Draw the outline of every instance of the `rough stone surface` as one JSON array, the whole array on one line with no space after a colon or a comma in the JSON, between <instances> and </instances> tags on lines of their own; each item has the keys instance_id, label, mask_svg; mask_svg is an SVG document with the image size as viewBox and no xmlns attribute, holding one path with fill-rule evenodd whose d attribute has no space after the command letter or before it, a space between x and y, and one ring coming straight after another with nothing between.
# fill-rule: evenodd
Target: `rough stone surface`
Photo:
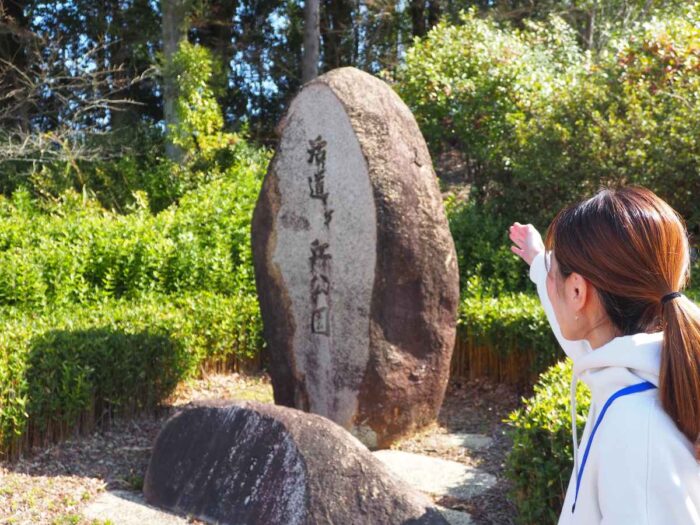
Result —
<instances>
[{"instance_id":1,"label":"rough stone surface","mask_svg":"<svg viewBox=\"0 0 700 525\"><path fill-rule=\"evenodd\" d=\"M451 525L472 525L473 521L471 517L468 513L455 510L438 506L439 511Z\"/></svg>"},{"instance_id":2,"label":"rough stone surface","mask_svg":"<svg viewBox=\"0 0 700 525\"><path fill-rule=\"evenodd\" d=\"M492 475L471 467L455 462L423 455L394 450L380 450L372 454L381 461L397 476L418 490L436 496L449 496L464 500L471 498L493 487L496 483L496 478Z\"/></svg>"},{"instance_id":3,"label":"rough stone surface","mask_svg":"<svg viewBox=\"0 0 700 525\"><path fill-rule=\"evenodd\" d=\"M323 415L350 430L370 448L383 447L435 419L444 396L455 334L459 288L456 255L427 146L409 109L385 83L352 67L332 71L305 85L280 124L280 141L263 184L251 225L255 274L270 362L270 370L276 403Z\"/></svg>"},{"instance_id":4,"label":"rough stone surface","mask_svg":"<svg viewBox=\"0 0 700 525\"><path fill-rule=\"evenodd\" d=\"M395 477L352 435L326 418L285 407L250 402L212 401L201 403L172 417L158 435L144 482L144 494L147 502L180 513L190 514L205 521L234 525L314 525L324 523L350 523L360 525L436 524L447 525L446 521L427 497Z\"/></svg>"},{"instance_id":5,"label":"rough stone surface","mask_svg":"<svg viewBox=\"0 0 700 525\"><path fill-rule=\"evenodd\" d=\"M427 450L431 449L437 452L443 452L458 448L464 448L475 451L490 447L493 443L493 439L487 436L481 434L463 433L447 433L443 434L438 434L431 436L423 441L423 447Z\"/></svg>"},{"instance_id":6,"label":"rough stone surface","mask_svg":"<svg viewBox=\"0 0 700 525\"><path fill-rule=\"evenodd\" d=\"M141 494L124 491L104 492L93 502L88 505L82 512L83 516L90 520L97 520L101 523L108 520L117 525L185 525L189 523L187 519L149 506L145 503Z\"/></svg>"}]
</instances>

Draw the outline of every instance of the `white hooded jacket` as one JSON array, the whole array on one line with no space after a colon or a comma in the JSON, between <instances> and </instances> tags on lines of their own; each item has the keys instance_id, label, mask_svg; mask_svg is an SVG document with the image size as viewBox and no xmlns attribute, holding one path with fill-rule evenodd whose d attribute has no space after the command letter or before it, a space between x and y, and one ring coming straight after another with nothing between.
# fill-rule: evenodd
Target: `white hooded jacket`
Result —
<instances>
[{"instance_id":1,"label":"white hooded jacket","mask_svg":"<svg viewBox=\"0 0 700 525\"><path fill-rule=\"evenodd\" d=\"M700 463L695 460L693 446L677 427L661 405L657 388L617 398L608 408L595 434L581 479L575 509L572 510L577 488L577 477L590 436L599 414L610 397L620 389L648 381L658 387L663 332L637 334L617 337L593 351L587 340L572 341L563 338L547 293L544 253L539 253L530 266L530 278L537 286L539 296L554 334L568 357L572 359L574 374L571 386L571 401L574 465L558 525L700 525ZM584 381L591 390L591 404L579 450L577 443L575 420L576 408L575 392L578 379Z\"/></svg>"}]
</instances>

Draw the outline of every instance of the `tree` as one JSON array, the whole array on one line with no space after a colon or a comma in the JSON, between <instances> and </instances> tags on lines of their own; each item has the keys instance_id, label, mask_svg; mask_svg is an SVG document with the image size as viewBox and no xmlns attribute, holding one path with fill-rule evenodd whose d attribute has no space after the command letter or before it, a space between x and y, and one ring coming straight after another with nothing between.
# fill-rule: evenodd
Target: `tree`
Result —
<instances>
[{"instance_id":1,"label":"tree","mask_svg":"<svg viewBox=\"0 0 700 525\"><path fill-rule=\"evenodd\" d=\"M301 73L304 21L303 3L299 0L246 0L240 2L234 21L234 59L229 84L232 88L228 92L228 98L224 106L227 123L230 127L247 126L250 133L257 141L272 145L275 140L274 129L284 110L301 85Z\"/></svg>"},{"instance_id":2,"label":"tree","mask_svg":"<svg viewBox=\"0 0 700 525\"><path fill-rule=\"evenodd\" d=\"M412 33L414 37L423 37L426 32L425 9L425 0L411 0L410 3L409 8L412 26Z\"/></svg>"},{"instance_id":3,"label":"tree","mask_svg":"<svg viewBox=\"0 0 700 525\"><path fill-rule=\"evenodd\" d=\"M30 44L23 47L23 55L26 60L26 67L7 61L0 61L0 79L10 79L12 83L12 92L6 92L4 83L0 82L0 97L10 102L0 106L0 162L28 162L39 164L59 161L73 164L80 160L102 160L118 153L112 151L121 145L99 140L106 132L103 122L109 114L130 101L115 98L111 79L121 74L120 68L97 68L96 57L106 55L101 46L87 47L81 61L65 62L65 48L62 42L49 40L44 36L35 35ZM26 108L26 126L16 126L18 108Z\"/></svg>"},{"instance_id":4,"label":"tree","mask_svg":"<svg viewBox=\"0 0 700 525\"><path fill-rule=\"evenodd\" d=\"M162 119L161 101L157 94L156 80L151 73L154 60L152 49L156 47L159 37L158 13L149 0L133 0L129 2L112 0L104 3L108 21L103 34L93 35L95 41L108 43L107 56L109 67L116 72L110 79L113 100L129 100L127 104L115 104L110 114L110 128L126 135L125 139L130 140L131 131L142 121L148 119L155 121Z\"/></svg>"},{"instance_id":5,"label":"tree","mask_svg":"<svg viewBox=\"0 0 700 525\"><path fill-rule=\"evenodd\" d=\"M302 83L306 83L316 77L318 73L319 47L320 45L320 7L319 0L305 0L304 5L305 22L304 29L304 47L302 65Z\"/></svg>"},{"instance_id":6,"label":"tree","mask_svg":"<svg viewBox=\"0 0 700 525\"><path fill-rule=\"evenodd\" d=\"M0 3L0 70L3 74L0 78L0 103L12 110L5 113L6 120L2 122L2 127L16 127L26 132L29 128L29 109L26 99L21 96L22 90L22 74L28 66L26 49L34 36L30 30L27 18L24 13L27 1L9 0L5 4Z\"/></svg>"},{"instance_id":7,"label":"tree","mask_svg":"<svg viewBox=\"0 0 700 525\"><path fill-rule=\"evenodd\" d=\"M357 62L359 45L354 17L357 6L354 0L324 0L321 19L322 23L321 32L323 43L323 54L324 70L330 70L339 67L353 65Z\"/></svg>"},{"instance_id":8,"label":"tree","mask_svg":"<svg viewBox=\"0 0 700 525\"><path fill-rule=\"evenodd\" d=\"M177 108L177 99L178 93L175 70L171 67L174 56L178 51L182 42L186 40L187 34L186 17L188 4L188 0L162 0L161 4L162 16L162 46L164 67L163 72L163 97L164 119L167 131L178 127L179 123ZM170 138L166 143L166 156L177 163L182 160L183 152Z\"/></svg>"},{"instance_id":9,"label":"tree","mask_svg":"<svg viewBox=\"0 0 700 525\"><path fill-rule=\"evenodd\" d=\"M542 20L553 14L561 16L577 31L580 45L584 48L599 52L611 38L622 33L630 28L637 22L645 20L655 13L674 12L688 3L683 0L520 0L501 0L478 6L484 11L490 11L497 18L509 20L520 26L525 20Z\"/></svg>"},{"instance_id":10,"label":"tree","mask_svg":"<svg viewBox=\"0 0 700 525\"><path fill-rule=\"evenodd\" d=\"M443 0L410 0L409 11L411 19L412 33L413 37L422 37L433 27L437 24L442 12L442 3L449 4L464 3L466 2L446 2Z\"/></svg>"},{"instance_id":11,"label":"tree","mask_svg":"<svg viewBox=\"0 0 700 525\"><path fill-rule=\"evenodd\" d=\"M150 0L72 0L68 2L46 2L38 0L26 0L25 14L32 32L48 42L60 42L62 47L60 60L66 62L70 68L77 69L73 64L82 62L89 53L93 68L104 70L110 69L114 72L103 86L103 96L112 98L111 108L94 123L106 130L125 130L128 139L128 132L141 122L156 122L162 120L162 111L160 87L152 73L156 50L160 47L161 35L160 13L157 5Z\"/></svg>"},{"instance_id":12,"label":"tree","mask_svg":"<svg viewBox=\"0 0 700 525\"><path fill-rule=\"evenodd\" d=\"M191 42L202 45L210 51L213 59L211 85L220 106L225 108L237 86L231 86L229 80L232 74L232 69L231 65L236 51L235 41L236 33L235 22L236 14L242 2L238 0L197 0L190 11L190 25L189 38Z\"/></svg>"}]
</instances>

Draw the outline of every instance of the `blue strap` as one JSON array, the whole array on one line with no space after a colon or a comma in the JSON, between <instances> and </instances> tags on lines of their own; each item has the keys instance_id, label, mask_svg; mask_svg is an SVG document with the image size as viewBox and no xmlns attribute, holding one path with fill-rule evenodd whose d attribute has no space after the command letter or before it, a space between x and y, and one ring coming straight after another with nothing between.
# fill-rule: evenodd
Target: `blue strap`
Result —
<instances>
[{"instance_id":1,"label":"blue strap","mask_svg":"<svg viewBox=\"0 0 700 525\"><path fill-rule=\"evenodd\" d=\"M581 466L576 479L576 489L575 500L572 509L572 514L575 510L576 502L578 497L581 480L595 434L607 410L616 399L623 396L643 392L657 387L649 381L637 384L626 387L616 392L608 399L599 415L592 431L586 447Z\"/></svg>"}]
</instances>

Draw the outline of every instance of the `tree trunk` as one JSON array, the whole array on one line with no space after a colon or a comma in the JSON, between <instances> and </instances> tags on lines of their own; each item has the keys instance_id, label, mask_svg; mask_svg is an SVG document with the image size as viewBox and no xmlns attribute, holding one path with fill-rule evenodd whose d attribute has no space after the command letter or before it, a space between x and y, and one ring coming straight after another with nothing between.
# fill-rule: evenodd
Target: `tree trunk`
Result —
<instances>
[{"instance_id":1,"label":"tree trunk","mask_svg":"<svg viewBox=\"0 0 700 525\"><path fill-rule=\"evenodd\" d=\"M110 43L108 54L111 68L114 72L111 76L111 100L131 99L133 91L129 89L130 77L129 59L132 51L130 47L131 42L124 38L125 29L121 7L118 1L112 0L110 3L104 2L108 6L110 23L107 28L105 41ZM139 119L138 113L132 105L115 103L110 111L110 122L112 130L118 132L127 132L132 129Z\"/></svg>"},{"instance_id":2,"label":"tree trunk","mask_svg":"<svg viewBox=\"0 0 700 525\"><path fill-rule=\"evenodd\" d=\"M595 33L595 29L597 9L597 1L594 1L589 15L589 19L587 35L586 41L587 49L592 50L595 44L595 39L594 37Z\"/></svg>"},{"instance_id":3,"label":"tree trunk","mask_svg":"<svg viewBox=\"0 0 700 525\"><path fill-rule=\"evenodd\" d=\"M414 37L420 37L424 36L426 31L425 18L425 0L411 0L409 8L412 25L412 33Z\"/></svg>"},{"instance_id":4,"label":"tree trunk","mask_svg":"<svg viewBox=\"0 0 700 525\"><path fill-rule=\"evenodd\" d=\"M430 0L428 4L428 25L427 30L429 30L437 24L440 18L441 12L441 0Z\"/></svg>"},{"instance_id":5,"label":"tree trunk","mask_svg":"<svg viewBox=\"0 0 700 525\"><path fill-rule=\"evenodd\" d=\"M304 15L305 21L302 66L302 83L306 83L314 78L318 75L318 66L320 46L320 5L319 0L305 0L304 5Z\"/></svg>"},{"instance_id":6,"label":"tree trunk","mask_svg":"<svg viewBox=\"0 0 700 525\"><path fill-rule=\"evenodd\" d=\"M353 65L354 36L353 29L353 16L354 2L350 0L324 0L323 19L324 24L322 28L324 65L327 70L349 65Z\"/></svg>"},{"instance_id":7,"label":"tree trunk","mask_svg":"<svg viewBox=\"0 0 700 525\"><path fill-rule=\"evenodd\" d=\"M29 95L21 77L26 71L28 67L26 50L33 36L28 28L28 21L24 15L24 8L27 2L23 0L8 0L5 4L0 0L0 58L10 63L13 67L7 67L3 64L0 68L0 85L1 95L14 92L14 96L5 102L13 107L12 112L12 122L3 122L2 125L11 128L17 127L22 131L29 131L29 106L27 102Z\"/></svg>"},{"instance_id":8,"label":"tree trunk","mask_svg":"<svg viewBox=\"0 0 700 525\"><path fill-rule=\"evenodd\" d=\"M208 7L203 19L193 21L193 27L196 31L197 42L210 50L214 58L218 61L222 68L220 77L213 78L218 104L225 109L235 89L228 86L231 75L231 62L234 57L234 18L240 4L238 0L209 0Z\"/></svg>"},{"instance_id":9,"label":"tree trunk","mask_svg":"<svg viewBox=\"0 0 700 525\"><path fill-rule=\"evenodd\" d=\"M174 55L178 51L180 43L187 38L187 28L185 23L186 7L187 0L161 0L163 47L165 66L163 77L163 102L166 130L173 126L178 124L178 117L176 111L176 104L178 93L176 80L168 69ZM169 140L166 143L166 157L175 162L181 162L183 155L183 151Z\"/></svg>"}]
</instances>

